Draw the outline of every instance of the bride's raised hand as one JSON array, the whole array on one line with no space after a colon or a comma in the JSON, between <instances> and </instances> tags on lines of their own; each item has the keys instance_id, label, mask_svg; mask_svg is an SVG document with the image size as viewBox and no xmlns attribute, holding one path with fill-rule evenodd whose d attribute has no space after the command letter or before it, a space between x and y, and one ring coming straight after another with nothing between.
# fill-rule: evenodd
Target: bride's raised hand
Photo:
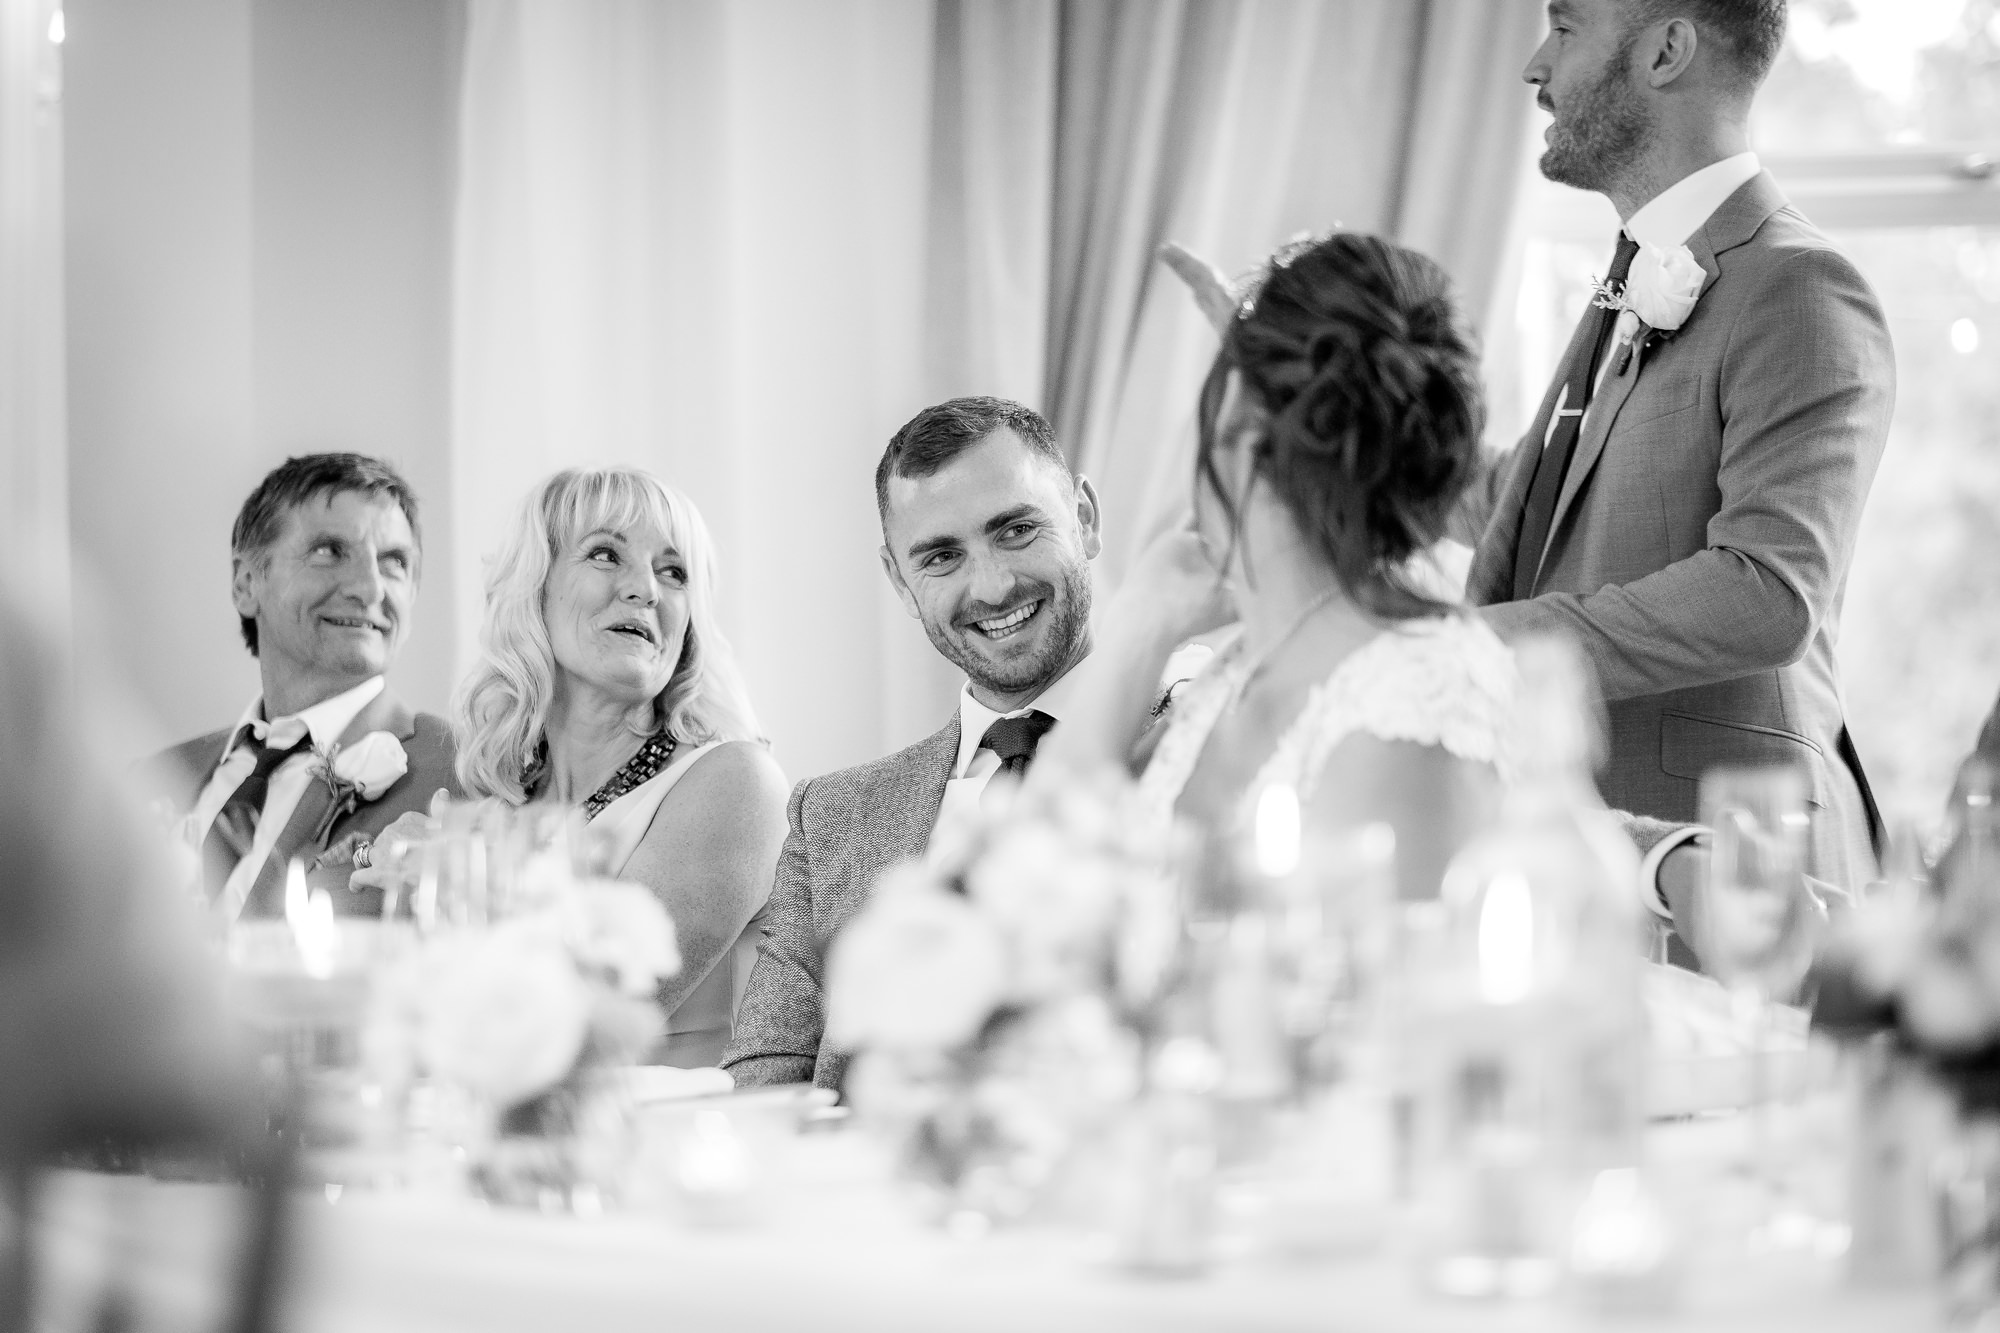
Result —
<instances>
[{"instance_id":1,"label":"bride's raised hand","mask_svg":"<svg viewBox=\"0 0 2000 1333\"><path fill-rule=\"evenodd\" d=\"M1201 540L1191 528L1183 527L1163 534L1148 545L1135 562L1106 611L1106 635L1162 653L1238 618L1223 578Z\"/></svg>"}]
</instances>

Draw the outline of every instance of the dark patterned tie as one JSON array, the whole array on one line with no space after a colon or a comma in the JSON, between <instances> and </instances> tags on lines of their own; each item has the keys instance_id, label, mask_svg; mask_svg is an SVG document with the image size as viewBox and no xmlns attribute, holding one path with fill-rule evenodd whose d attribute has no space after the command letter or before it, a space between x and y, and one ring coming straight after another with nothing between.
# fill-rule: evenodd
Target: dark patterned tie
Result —
<instances>
[{"instance_id":1,"label":"dark patterned tie","mask_svg":"<svg viewBox=\"0 0 2000 1333\"><path fill-rule=\"evenodd\" d=\"M1042 712L1032 710L1019 716L1002 718L993 723L982 736L981 747L993 751L1002 760L1001 771L1018 777L1023 775L1032 761L1041 738L1056 725L1056 718Z\"/></svg>"},{"instance_id":2,"label":"dark patterned tie","mask_svg":"<svg viewBox=\"0 0 2000 1333\"><path fill-rule=\"evenodd\" d=\"M248 748L255 754L255 766L220 808L203 844L204 882L212 899L220 895L231 872L252 847L273 772L282 762L310 745L309 733L287 748L274 750L255 737L252 724L246 722L238 732L235 748Z\"/></svg>"},{"instance_id":3,"label":"dark patterned tie","mask_svg":"<svg viewBox=\"0 0 2000 1333\"><path fill-rule=\"evenodd\" d=\"M1566 473L1580 436L1584 409L1589 405L1607 335L1615 325L1617 311L1593 305L1583 316L1587 333L1567 368L1567 391L1560 403L1564 411L1538 460L1523 513L1515 554L1513 597L1517 601L1532 596ZM1639 246L1622 232L1605 285L1621 292Z\"/></svg>"}]
</instances>

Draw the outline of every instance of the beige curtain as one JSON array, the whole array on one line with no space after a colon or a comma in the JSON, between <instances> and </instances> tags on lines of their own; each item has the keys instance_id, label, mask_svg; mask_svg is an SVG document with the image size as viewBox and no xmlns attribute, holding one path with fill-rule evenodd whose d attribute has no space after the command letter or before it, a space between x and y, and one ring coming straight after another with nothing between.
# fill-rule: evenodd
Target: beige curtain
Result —
<instances>
[{"instance_id":1,"label":"beige curtain","mask_svg":"<svg viewBox=\"0 0 2000 1333\"><path fill-rule=\"evenodd\" d=\"M463 95L456 247L453 485L460 645L475 643L478 571L524 489L555 466L605 457L641 462L690 492L722 546L726 620L783 763L797 776L867 759L933 731L949 714L957 681L895 602L879 573L871 470L889 434L921 406L960 393L1002 393L1042 407L1106 499L1109 579L1185 500L1194 398L1214 345L1185 295L1151 256L1168 237L1243 269L1294 232L1340 222L1399 235L1440 255L1482 307L1497 269L1530 99L1516 79L1540 21L1532 0L471 0Z\"/></svg>"},{"instance_id":2,"label":"beige curtain","mask_svg":"<svg viewBox=\"0 0 2000 1333\"><path fill-rule=\"evenodd\" d=\"M46 615L65 619L69 583L63 302L61 60L50 24L58 12L57 0L0 0L0 557L13 584Z\"/></svg>"},{"instance_id":3,"label":"beige curtain","mask_svg":"<svg viewBox=\"0 0 2000 1333\"><path fill-rule=\"evenodd\" d=\"M480 572L525 490L548 471L573 463L619 459L647 466L692 496L719 539L724 619L781 762L794 776L822 772L916 738L889 724L910 663L925 671L930 650L879 574L871 471L885 439L923 400L923 266L933 14L927 0L475 0L469 9L455 246L453 488L461 645L476 645Z\"/></svg>"},{"instance_id":4,"label":"beige curtain","mask_svg":"<svg viewBox=\"0 0 2000 1333\"><path fill-rule=\"evenodd\" d=\"M1540 6L1530 0L1121 0L1065 6L1046 401L1057 429L1099 488L1112 521L1104 571L1113 579L1150 535L1177 520L1185 504L1191 468L1193 402L1215 345L1178 282L1151 259L1161 241L1176 239L1233 271L1245 270L1293 234L1338 224L1385 234L1435 255L1454 275L1472 318L1482 320L1499 273L1533 99L1517 74L1540 34Z\"/></svg>"}]
</instances>

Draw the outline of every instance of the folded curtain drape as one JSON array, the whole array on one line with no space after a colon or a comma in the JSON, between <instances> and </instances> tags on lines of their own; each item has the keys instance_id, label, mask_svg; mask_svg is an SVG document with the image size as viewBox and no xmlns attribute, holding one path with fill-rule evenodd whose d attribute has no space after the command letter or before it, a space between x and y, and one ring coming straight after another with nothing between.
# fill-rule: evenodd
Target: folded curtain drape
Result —
<instances>
[{"instance_id":1,"label":"folded curtain drape","mask_svg":"<svg viewBox=\"0 0 2000 1333\"><path fill-rule=\"evenodd\" d=\"M1454 272L1475 318L1488 302L1506 235L1532 98L1517 73L1536 39L1539 6L1523 0L472 0L464 81L456 244L453 482L461 645L476 644L477 571L526 486L557 465L613 457L650 466L700 504L721 545L725 621L786 768L798 776L873 757L934 730L949 716L957 679L901 611L877 568L871 471L888 436L922 405L961 393L1000 393L1042 408L1105 502L1107 587L1149 535L1177 517L1189 491L1193 403L1215 341L1153 252L1171 237L1239 271L1297 232L1338 224L1380 231L1432 251Z\"/></svg>"},{"instance_id":2,"label":"folded curtain drape","mask_svg":"<svg viewBox=\"0 0 2000 1333\"><path fill-rule=\"evenodd\" d=\"M61 49L50 26L60 9L54 0L0 0L0 552L19 589L33 593L38 613L60 617L67 609L69 575L62 179Z\"/></svg>"}]
</instances>

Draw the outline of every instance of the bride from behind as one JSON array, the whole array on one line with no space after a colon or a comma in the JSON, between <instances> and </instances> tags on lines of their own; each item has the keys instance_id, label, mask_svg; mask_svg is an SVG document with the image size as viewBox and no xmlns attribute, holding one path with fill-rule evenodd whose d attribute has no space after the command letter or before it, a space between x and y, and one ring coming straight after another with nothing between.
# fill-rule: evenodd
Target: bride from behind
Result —
<instances>
[{"instance_id":1,"label":"bride from behind","mask_svg":"<svg viewBox=\"0 0 2000 1333\"><path fill-rule=\"evenodd\" d=\"M1147 550L1105 612L1072 723L1052 737L1052 750L1074 766L1142 762L1141 791L1163 820L1173 813L1222 833L1243 828L1263 788L1281 782L1298 791L1306 828L1323 833L1385 822L1397 833L1399 886L1406 897L1434 895L1448 858L1488 818L1497 788L1495 762L1514 671L1507 648L1469 611L1426 588L1425 559L1474 467L1483 417L1476 348L1456 309L1445 273L1429 258L1367 234L1340 233L1283 251L1222 328L1222 345L1201 393L1192 530L1169 534ZM1179 694L1163 726L1149 733L1147 703L1168 655L1188 638L1233 621L1238 630L1202 675Z\"/></svg>"}]
</instances>

